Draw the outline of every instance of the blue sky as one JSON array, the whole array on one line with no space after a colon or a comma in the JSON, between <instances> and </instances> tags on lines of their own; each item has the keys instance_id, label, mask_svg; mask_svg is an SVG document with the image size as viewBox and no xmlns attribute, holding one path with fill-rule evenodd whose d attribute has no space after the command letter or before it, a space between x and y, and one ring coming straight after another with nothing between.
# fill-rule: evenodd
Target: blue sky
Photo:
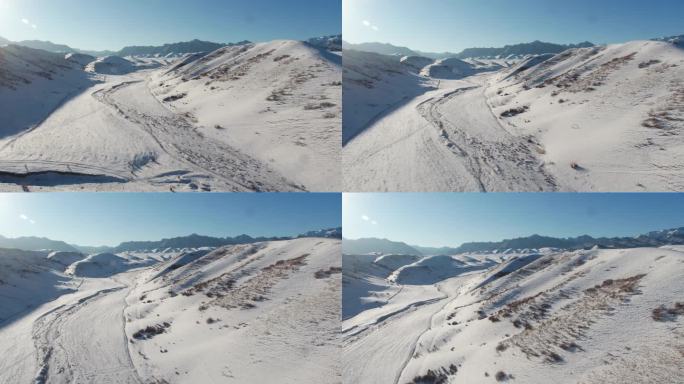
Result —
<instances>
[{"instance_id":1,"label":"blue sky","mask_svg":"<svg viewBox=\"0 0 684 384\"><path fill-rule=\"evenodd\" d=\"M594 236L632 236L650 231L684 226L684 194L572 194L558 193L536 194L466 194L462 193L446 194L384 194L345 194L343 198L343 234L345 238L379 237L424 246L458 246L464 242L477 241L494 241L536 234L559 237L569 237L587 234Z\"/></svg>"},{"instance_id":2,"label":"blue sky","mask_svg":"<svg viewBox=\"0 0 684 384\"><path fill-rule=\"evenodd\" d=\"M539 40L560 43L574 43L587 40L599 44L684 34L684 0L582 0L563 1L551 0L378 0L343 0L343 29L344 39L353 43L368 42L384 42L430 52L458 51L471 47L491 47Z\"/></svg>"},{"instance_id":3,"label":"blue sky","mask_svg":"<svg viewBox=\"0 0 684 384\"><path fill-rule=\"evenodd\" d=\"M88 50L118 50L127 45L152 45L197 39L219 42L229 42L245 40L258 41L268 41L276 39L302 39L341 32L341 0L164 0L0 0L0 36L13 41L28 40L46 40Z\"/></svg>"},{"instance_id":4,"label":"blue sky","mask_svg":"<svg viewBox=\"0 0 684 384\"><path fill-rule=\"evenodd\" d=\"M309 230L341 226L341 194L290 194L286 193L258 194L246 193L206 194L134 193L74 193L14 194L2 193L0 197L0 234L7 237L30 236L39 236L81 245L116 245L122 241L135 240L155 240L194 233L221 237L245 234L256 236L285 236L296 235Z\"/></svg>"}]
</instances>

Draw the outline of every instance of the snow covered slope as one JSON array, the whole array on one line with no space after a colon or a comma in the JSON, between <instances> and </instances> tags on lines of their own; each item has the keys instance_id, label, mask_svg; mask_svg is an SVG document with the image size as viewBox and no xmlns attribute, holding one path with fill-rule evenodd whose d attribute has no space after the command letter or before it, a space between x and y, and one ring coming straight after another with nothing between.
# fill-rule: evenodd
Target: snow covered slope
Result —
<instances>
[{"instance_id":1,"label":"snow covered slope","mask_svg":"<svg viewBox=\"0 0 684 384\"><path fill-rule=\"evenodd\" d=\"M211 252L186 254L160 264L145 274L144 279L127 298L126 329L135 366L143 379L150 382L187 383L192 382L240 383L255 382L307 383L336 383L341 382L339 360L340 349L338 338L340 313L339 298L341 287L340 240L311 238L222 247Z\"/></svg>"},{"instance_id":2,"label":"snow covered slope","mask_svg":"<svg viewBox=\"0 0 684 384\"><path fill-rule=\"evenodd\" d=\"M224 47L200 58L192 57L177 64L169 70L161 71L153 76L149 85L154 95L168 108L190 117L198 126L198 133L235 147L271 166L287 178L308 190L317 191L340 191L339 147L341 120L341 57L302 42L282 40L265 43Z\"/></svg>"},{"instance_id":3,"label":"snow covered slope","mask_svg":"<svg viewBox=\"0 0 684 384\"><path fill-rule=\"evenodd\" d=\"M48 258L46 252L36 252L11 249L0 249L0 327L7 321L9 321L26 312L39 304L52 300L61 295L74 291L75 285L70 285L70 279L61 274L64 266Z\"/></svg>"},{"instance_id":4,"label":"snow covered slope","mask_svg":"<svg viewBox=\"0 0 684 384\"><path fill-rule=\"evenodd\" d=\"M651 41L636 41L628 43L590 48L573 49L552 57L544 56L532 59L501 73L487 82L486 96L493 112L506 129L516 135L527 137L538 146L541 159L560 182L560 189L587 191L681 191L684 187L681 169L684 165L684 143L680 134L684 126L684 49L671 43Z\"/></svg>"},{"instance_id":5,"label":"snow covered slope","mask_svg":"<svg viewBox=\"0 0 684 384\"><path fill-rule=\"evenodd\" d=\"M406 59L402 64L399 57L352 50L345 50L343 54L344 73L343 96L344 100L343 139L344 145L372 125L384 115L389 113L418 95L422 94L434 86L431 82L419 76L414 59Z\"/></svg>"},{"instance_id":6,"label":"snow covered slope","mask_svg":"<svg viewBox=\"0 0 684 384\"><path fill-rule=\"evenodd\" d=\"M93 255L74 263L63 274L64 264L72 260L66 253L55 253L0 250L0 355L0 383L178 383L201 382L226 383L266 382L299 383L341 383L339 327L341 283L340 239L304 238L299 239L226 246L213 250L203 249L177 254L163 250L148 253L132 252Z\"/></svg>"},{"instance_id":7,"label":"snow covered slope","mask_svg":"<svg viewBox=\"0 0 684 384\"><path fill-rule=\"evenodd\" d=\"M134 71L135 67L133 63L121 57L115 56L108 56L106 57L102 57L88 64L85 69L89 72L112 75L120 75L129 73Z\"/></svg>"},{"instance_id":8,"label":"snow covered slope","mask_svg":"<svg viewBox=\"0 0 684 384\"><path fill-rule=\"evenodd\" d=\"M341 126L341 57L302 42L276 41L269 43L225 47L209 54L191 54L178 59L104 56L88 64L85 69L57 54L11 46L0 50L0 118L4 122L0 136L0 189L40 191L65 190L136 191L340 191L339 142Z\"/></svg>"},{"instance_id":9,"label":"snow covered slope","mask_svg":"<svg viewBox=\"0 0 684 384\"><path fill-rule=\"evenodd\" d=\"M109 253L101 253L89 256L70 265L66 272L67 275L78 277L87 277L91 278L106 277L112 276L126 271L131 269L140 268L156 263L157 260L151 259L140 260L137 258L132 259Z\"/></svg>"},{"instance_id":10,"label":"snow covered slope","mask_svg":"<svg viewBox=\"0 0 684 384\"><path fill-rule=\"evenodd\" d=\"M93 80L81 70L80 64L76 64L65 59L64 55L13 45L0 47L0 120L2 124L0 128L0 138L4 138L36 126L48 115L67 101L93 84Z\"/></svg>"},{"instance_id":11,"label":"snow covered slope","mask_svg":"<svg viewBox=\"0 0 684 384\"><path fill-rule=\"evenodd\" d=\"M666 383L677 382L684 372L684 367L680 363L684 346L684 284L680 277L684 271L684 248L680 246L666 246L659 248L564 251L512 256L482 271L437 279L433 285L397 285L398 292L381 306L363 311L343 322L345 383L482 383L505 382L547 383L550 377L556 383L612 383L633 382ZM487 260L478 255L468 255L470 259ZM351 298L344 297L345 308ZM348 279L346 267L343 279Z\"/></svg>"},{"instance_id":12,"label":"snow covered slope","mask_svg":"<svg viewBox=\"0 0 684 384\"><path fill-rule=\"evenodd\" d=\"M681 138L684 118L683 100L684 50L681 45L665 41L634 41L622 44L570 49L558 54L546 54L511 60L446 59L429 65L422 70L423 82L440 88L434 91L407 87L408 76L387 56L346 51L352 64L344 73L352 80L345 83L345 98L352 106L348 124L345 109L343 162L345 191L375 191L679 191L684 190L684 143ZM379 82L382 92L374 89Z\"/></svg>"},{"instance_id":13,"label":"snow covered slope","mask_svg":"<svg viewBox=\"0 0 684 384\"><path fill-rule=\"evenodd\" d=\"M66 268L67 267L76 262L83 260L87 256L78 252L74 252L54 251L47 255L48 260L50 260L60 264Z\"/></svg>"},{"instance_id":14,"label":"snow covered slope","mask_svg":"<svg viewBox=\"0 0 684 384\"><path fill-rule=\"evenodd\" d=\"M94 61L96 60L96 58L90 55L78 53L69 53L65 55L65 59L70 62L75 63L84 68L89 64Z\"/></svg>"}]
</instances>

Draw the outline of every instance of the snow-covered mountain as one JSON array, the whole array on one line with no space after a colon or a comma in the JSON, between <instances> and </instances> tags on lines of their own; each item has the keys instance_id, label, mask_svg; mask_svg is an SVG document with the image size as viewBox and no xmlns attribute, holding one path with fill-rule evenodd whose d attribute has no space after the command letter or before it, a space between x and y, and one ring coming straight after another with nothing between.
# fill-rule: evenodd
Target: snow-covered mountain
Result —
<instances>
[{"instance_id":1,"label":"snow-covered mountain","mask_svg":"<svg viewBox=\"0 0 684 384\"><path fill-rule=\"evenodd\" d=\"M145 282L131 292L125 312L127 333L131 339L130 349L134 364L141 377L171 382L204 382L216 380L223 382L299 382L336 383L340 381L339 362L339 296L341 288L339 249L339 240L301 239L295 240L223 247L207 254L188 257L181 255L146 272Z\"/></svg>"},{"instance_id":2,"label":"snow-covered mountain","mask_svg":"<svg viewBox=\"0 0 684 384\"><path fill-rule=\"evenodd\" d=\"M401 57L361 51L347 50L344 54L343 92L344 104L343 115L343 145L345 145L387 112L434 87L427 79L419 76L412 60L401 62Z\"/></svg>"},{"instance_id":3,"label":"snow-covered mountain","mask_svg":"<svg viewBox=\"0 0 684 384\"><path fill-rule=\"evenodd\" d=\"M339 143L341 119L341 57L297 41L282 40L273 42L226 47L190 62L182 62L168 70L155 74L151 87L153 94L168 107L181 114L188 114L198 121L200 134L231 145L268 164L281 174L307 190L324 191L338 190L339 171Z\"/></svg>"},{"instance_id":4,"label":"snow-covered mountain","mask_svg":"<svg viewBox=\"0 0 684 384\"><path fill-rule=\"evenodd\" d=\"M339 298L341 288L340 239L303 238L298 239L227 246L178 254L166 260L125 253L93 255L75 262L63 273L66 255L0 249L0 351L5 358L0 361L0 382L157 382L176 383L199 382L271 382L298 383L303 382L340 383Z\"/></svg>"},{"instance_id":5,"label":"snow-covered mountain","mask_svg":"<svg viewBox=\"0 0 684 384\"><path fill-rule=\"evenodd\" d=\"M66 59L64 54L52 53L40 50L14 45L0 47L0 119L3 123L0 129L0 137L7 137L35 127L48 114L58 107L75 94L92 85L94 81L82 70L82 66Z\"/></svg>"},{"instance_id":6,"label":"snow-covered mountain","mask_svg":"<svg viewBox=\"0 0 684 384\"><path fill-rule=\"evenodd\" d=\"M197 382L268 382L299 383L304 382L339 383L341 379L339 330L341 281L340 239L312 237L208 248L178 253L150 253L134 252L106 253L87 256L63 252L36 252L0 249L0 352L4 357L0 362L0 382L132 382L178 383Z\"/></svg>"},{"instance_id":7,"label":"snow-covered mountain","mask_svg":"<svg viewBox=\"0 0 684 384\"><path fill-rule=\"evenodd\" d=\"M86 56L64 55L12 45L0 48L0 118L4 122L0 138L0 184L4 190L58 190L257 191L339 191L339 138L341 134L341 57L337 54L299 41L276 41L267 43L226 46L215 51L189 54L178 57L105 56L91 61Z\"/></svg>"},{"instance_id":8,"label":"snow-covered mountain","mask_svg":"<svg viewBox=\"0 0 684 384\"><path fill-rule=\"evenodd\" d=\"M345 255L343 261L343 368L344 383L473 383L506 382L547 383L550 377L557 383L676 382L684 372L681 359L684 306L680 299L684 286L680 277L684 270L684 246L668 245L659 248L601 249L569 251L547 250L498 256L475 254L427 257L418 259L397 255L388 255L392 262L373 256ZM666 231L656 233L654 237L670 236Z\"/></svg>"},{"instance_id":9,"label":"snow-covered mountain","mask_svg":"<svg viewBox=\"0 0 684 384\"><path fill-rule=\"evenodd\" d=\"M684 159L684 143L678 138L684 119L681 79L684 75L684 50L676 37L662 41L634 41L621 44L566 49L562 52L519 56L514 59L451 59L430 63L416 75L416 64L428 61L413 57L401 63L401 58L351 50L345 51L345 106L343 129L343 162L345 190L358 192L391 190L408 192L441 191L678 191L684 190L684 173L680 172Z\"/></svg>"},{"instance_id":10,"label":"snow-covered mountain","mask_svg":"<svg viewBox=\"0 0 684 384\"><path fill-rule=\"evenodd\" d=\"M69 53L65 55L65 59L70 62L72 62L77 64L84 68L89 64L96 60L97 59L93 56L89 55L80 53Z\"/></svg>"},{"instance_id":11,"label":"snow-covered mountain","mask_svg":"<svg viewBox=\"0 0 684 384\"><path fill-rule=\"evenodd\" d=\"M547 170L556 177L559 189L569 190L654 191L682 190L684 183L677 170L682 167L684 142L678 139L677 132L683 128L684 108L681 79L684 75L684 50L671 42L635 41L622 44L568 50L561 54L512 67L487 80L484 85L487 102L503 127L516 136L528 138Z\"/></svg>"}]
</instances>

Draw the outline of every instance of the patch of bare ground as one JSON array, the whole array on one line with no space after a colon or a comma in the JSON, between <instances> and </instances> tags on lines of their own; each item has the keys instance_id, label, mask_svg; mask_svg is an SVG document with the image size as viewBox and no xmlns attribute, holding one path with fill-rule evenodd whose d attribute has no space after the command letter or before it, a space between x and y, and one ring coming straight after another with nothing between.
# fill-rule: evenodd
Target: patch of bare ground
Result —
<instances>
[{"instance_id":1,"label":"patch of bare ground","mask_svg":"<svg viewBox=\"0 0 684 384\"><path fill-rule=\"evenodd\" d=\"M539 313L541 320L535 320L534 316L527 321L524 331L503 342L506 346L515 346L519 348L530 358L541 358L550 363L564 363L563 353L583 350L578 343L586 334L591 325L600 318L609 314L614 311L616 306L627 302L630 296L639 294L638 284L645 275L641 274L617 280L608 279L582 292L580 297L576 300L555 311L549 315L542 305L532 309L532 313Z\"/></svg>"}]
</instances>

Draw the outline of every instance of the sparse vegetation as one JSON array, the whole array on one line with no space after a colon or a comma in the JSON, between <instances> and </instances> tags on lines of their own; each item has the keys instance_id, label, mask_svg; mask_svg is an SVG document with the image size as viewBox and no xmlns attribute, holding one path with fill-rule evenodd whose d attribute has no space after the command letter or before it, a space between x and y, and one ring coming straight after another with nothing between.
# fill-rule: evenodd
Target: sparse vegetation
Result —
<instances>
[{"instance_id":1,"label":"sparse vegetation","mask_svg":"<svg viewBox=\"0 0 684 384\"><path fill-rule=\"evenodd\" d=\"M305 111L306 110L314 110L330 108L331 108L337 105L335 103L327 102L322 102L320 103L310 103L304 106Z\"/></svg>"},{"instance_id":2,"label":"sparse vegetation","mask_svg":"<svg viewBox=\"0 0 684 384\"><path fill-rule=\"evenodd\" d=\"M148 340L153 338L158 335L166 332L171 326L171 323L165 322L161 324L152 325L138 331L133 334L133 338L137 340Z\"/></svg>"},{"instance_id":3,"label":"sparse vegetation","mask_svg":"<svg viewBox=\"0 0 684 384\"><path fill-rule=\"evenodd\" d=\"M171 102L179 100L187 96L187 93L182 93L180 94L174 95L166 97L162 100L165 102Z\"/></svg>"},{"instance_id":4,"label":"sparse vegetation","mask_svg":"<svg viewBox=\"0 0 684 384\"><path fill-rule=\"evenodd\" d=\"M684 303L678 302L673 305L673 306L668 308L667 306L663 305L657 308L652 311L652 316L653 320L660 322L675 321L680 315L684 315Z\"/></svg>"},{"instance_id":5,"label":"sparse vegetation","mask_svg":"<svg viewBox=\"0 0 684 384\"><path fill-rule=\"evenodd\" d=\"M526 112L529 110L529 106L524 106L520 107L512 108L501 113L500 116L505 118L509 117L513 117Z\"/></svg>"},{"instance_id":6,"label":"sparse vegetation","mask_svg":"<svg viewBox=\"0 0 684 384\"><path fill-rule=\"evenodd\" d=\"M656 59L653 59L646 62L642 62L637 66L641 69L647 68L653 65L661 63L661 61Z\"/></svg>"},{"instance_id":7,"label":"sparse vegetation","mask_svg":"<svg viewBox=\"0 0 684 384\"><path fill-rule=\"evenodd\" d=\"M342 272L342 268L338 267L331 267L327 270L320 270L316 272L315 271L314 277L317 279L321 279L328 278L332 275L334 274L338 274Z\"/></svg>"}]
</instances>

